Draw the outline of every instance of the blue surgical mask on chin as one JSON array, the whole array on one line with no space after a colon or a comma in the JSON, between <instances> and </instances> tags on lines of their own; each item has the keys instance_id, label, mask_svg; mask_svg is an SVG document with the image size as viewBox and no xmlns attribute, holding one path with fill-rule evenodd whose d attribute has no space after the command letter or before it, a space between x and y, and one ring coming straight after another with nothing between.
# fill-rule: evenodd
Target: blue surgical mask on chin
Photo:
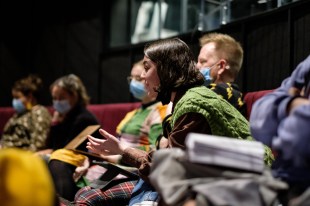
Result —
<instances>
[{"instance_id":1,"label":"blue surgical mask on chin","mask_svg":"<svg viewBox=\"0 0 310 206\"><path fill-rule=\"evenodd\" d=\"M20 114L26 111L26 108L22 101L19 99L15 99L15 97L12 101L12 105L15 110L18 114Z\"/></svg>"},{"instance_id":2,"label":"blue surgical mask on chin","mask_svg":"<svg viewBox=\"0 0 310 206\"><path fill-rule=\"evenodd\" d=\"M147 94L143 83L133 79L134 80L131 80L129 87L130 85L130 91L136 99L142 100Z\"/></svg>"},{"instance_id":3,"label":"blue surgical mask on chin","mask_svg":"<svg viewBox=\"0 0 310 206\"><path fill-rule=\"evenodd\" d=\"M53 106L55 110L61 114L64 114L68 112L71 108L71 106L68 100L53 100Z\"/></svg>"}]
</instances>

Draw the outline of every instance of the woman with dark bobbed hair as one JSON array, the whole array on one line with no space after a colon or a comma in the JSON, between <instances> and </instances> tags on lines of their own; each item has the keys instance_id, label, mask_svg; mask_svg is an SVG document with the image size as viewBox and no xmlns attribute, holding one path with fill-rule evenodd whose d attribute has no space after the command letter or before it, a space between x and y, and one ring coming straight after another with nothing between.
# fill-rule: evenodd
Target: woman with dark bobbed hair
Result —
<instances>
[{"instance_id":1,"label":"woman with dark bobbed hair","mask_svg":"<svg viewBox=\"0 0 310 206\"><path fill-rule=\"evenodd\" d=\"M141 76L145 82L145 86L149 96L155 97L164 104L173 103L172 115L166 117L163 123L164 136L161 148L168 148L177 147L185 150L185 139L188 133L192 132L244 139L252 139L250 134L248 122L239 111L235 109L232 105L212 91L204 86L204 77L195 66L195 62L194 57L188 45L178 38L160 40L146 45L144 51L144 71ZM118 139L101 128L100 132L104 139L100 139L90 136L88 138L87 148L91 151L99 154L110 155L121 154L123 162L139 169L140 181L134 190L129 205L134 205L145 201L149 201L149 197L143 196L144 188L150 189L148 178L151 166L152 154L129 146L121 143ZM83 194L79 194L80 200L76 195L78 203L82 202ZM88 192L88 203L92 197ZM152 199L151 201L156 201L156 199Z\"/></svg>"},{"instance_id":2,"label":"woman with dark bobbed hair","mask_svg":"<svg viewBox=\"0 0 310 206\"><path fill-rule=\"evenodd\" d=\"M12 97L13 95L12 106L16 112L9 120L4 127L4 131L1 138L1 145L3 148L14 147L32 151L37 151L45 147L45 143L49 132L51 120L51 116L49 112L46 107L40 104L40 100L43 86L43 82L41 78L36 75L32 74L21 79L17 80L14 84L12 88Z\"/></svg>"}]
</instances>

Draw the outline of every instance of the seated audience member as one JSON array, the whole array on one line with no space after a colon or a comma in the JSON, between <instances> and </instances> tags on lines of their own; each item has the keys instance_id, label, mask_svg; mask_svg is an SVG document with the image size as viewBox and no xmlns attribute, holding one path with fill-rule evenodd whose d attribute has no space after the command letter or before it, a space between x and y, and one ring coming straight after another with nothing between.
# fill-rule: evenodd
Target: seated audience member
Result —
<instances>
[{"instance_id":1,"label":"seated audience member","mask_svg":"<svg viewBox=\"0 0 310 206\"><path fill-rule=\"evenodd\" d=\"M94 125L98 124L96 117L86 108L90 100L85 87L79 77L73 74L71 74L59 78L50 86L52 98L53 98L53 106L55 110L53 115L51 128L47 143L46 149L36 153L49 160L49 165L55 184L57 193L65 197L75 193L77 189L72 191L67 189L66 185L72 185L71 175L75 170L76 166L81 166L86 158L84 155L77 154L70 150L60 150L63 148L74 138L89 125ZM85 145L81 144L82 145L77 148L86 152ZM67 161L65 162L57 160L63 158ZM71 160L72 164L66 163ZM71 165L75 163L75 166ZM50 157L52 153L54 154Z\"/></svg>"},{"instance_id":2,"label":"seated audience member","mask_svg":"<svg viewBox=\"0 0 310 206\"><path fill-rule=\"evenodd\" d=\"M56 195L52 179L49 172L47 167L43 160L32 153L32 152L19 149L20 148L8 148L0 150L0 178L1 182L0 187L0 200L2 206L54 206L59 205L59 201L56 199Z\"/></svg>"},{"instance_id":3,"label":"seated audience member","mask_svg":"<svg viewBox=\"0 0 310 206\"><path fill-rule=\"evenodd\" d=\"M199 39L201 48L198 58L197 67L201 72L204 76L206 80L205 85L212 90L221 96L234 106L244 115L246 115L246 111L245 106L243 100L242 93L239 88L237 84L234 82L241 68L243 60L243 50L239 42L230 36L226 34L216 33L210 33L206 34Z\"/></svg>"},{"instance_id":4,"label":"seated audience member","mask_svg":"<svg viewBox=\"0 0 310 206\"><path fill-rule=\"evenodd\" d=\"M70 74L65 76L61 77L51 84L50 88L53 101L53 106L55 110L53 114L52 120L52 124L46 147L47 149L39 151L39 154L51 154L55 150L63 148L67 144L77 135L88 126L98 124L98 121L94 115L86 108L89 103L89 97L87 93L86 89L83 83L77 75ZM82 151L86 149L81 147Z\"/></svg>"},{"instance_id":5,"label":"seated audience member","mask_svg":"<svg viewBox=\"0 0 310 206\"><path fill-rule=\"evenodd\" d=\"M116 128L116 130L121 142L129 146L143 150L148 151L155 148L156 139L162 134L162 128L161 123L167 113L167 106L164 106L153 97L148 97L144 84L144 80L140 77L144 69L142 60L135 63L132 68L131 74L128 78L130 91L135 98L141 101L142 105L138 108L126 114L126 115ZM109 205L113 204L118 205L127 205L132 191L137 181L128 181L113 187L107 191L102 191L99 189L92 189L91 187L87 186L78 191L78 194L84 194L78 198L86 196L87 202L93 204L100 204ZM121 155L116 155L114 156L102 156L103 159L113 163L121 163ZM76 204L86 204L86 202L77 201ZM96 198L92 199L92 194L97 194ZM70 187L76 187L74 184ZM72 196L69 200L73 199Z\"/></svg>"},{"instance_id":6,"label":"seated audience member","mask_svg":"<svg viewBox=\"0 0 310 206\"><path fill-rule=\"evenodd\" d=\"M4 128L3 134L1 138L1 146L4 148L14 147L32 151L36 151L41 149L45 147L45 143L49 132L51 121L51 116L48 110L44 106L40 105L40 96L43 84L42 79L35 75L30 75L26 77L15 82L12 88L12 94L13 98L12 105L16 112L13 116L9 119Z\"/></svg>"},{"instance_id":7,"label":"seated audience member","mask_svg":"<svg viewBox=\"0 0 310 206\"><path fill-rule=\"evenodd\" d=\"M253 106L250 118L251 131L254 138L271 147L275 155L275 161L272 167L274 176L281 179L289 184L289 189L286 194L281 194L282 201L281 205L286 205L296 197L303 193L310 185L310 170L309 166L310 162L309 143L310 128L309 130L310 116L310 103L309 99L310 83L310 55L305 60L300 63L289 77L283 81L280 87L271 93L266 95L257 101ZM310 199L308 195L308 203L304 203L299 205L308 205Z\"/></svg>"},{"instance_id":8,"label":"seated audience member","mask_svg":"<svg viewBox=\"0 0 310 206\"><path fill-rule=\"evenodd\" d=\"M185 149L185 139L188 133L192 132L225 136L247 140L252 140L249 129L248 122L235 107L203 85L204 81L203 75L196 69L194 58L188 46L181 39L175 38L156 41L145 46L144 53L144 71L140 76L145 82L145 86L149 96L153 97L161 101L163 105L173 102L172 115L167 116L163 123L164 136L168 138L167 148L175 147ZM88 135L89 142L86 147L91 151L99 154L110 155L122 155L122 162L132 166L138 168L140 177L148 184L145 185L150 187L148 177L152 160L152 152L147 152L129 146L121 142L115 137L104 130L100 129L100 133L106 139L99 139ZM139 204L134 198L128 205ZM270 160L270 154L266 153L266 160ZM140 194L150 189L145 190L141 187ZM134 194L132 198L136 197Z\"/></svg>"}]
</instances>

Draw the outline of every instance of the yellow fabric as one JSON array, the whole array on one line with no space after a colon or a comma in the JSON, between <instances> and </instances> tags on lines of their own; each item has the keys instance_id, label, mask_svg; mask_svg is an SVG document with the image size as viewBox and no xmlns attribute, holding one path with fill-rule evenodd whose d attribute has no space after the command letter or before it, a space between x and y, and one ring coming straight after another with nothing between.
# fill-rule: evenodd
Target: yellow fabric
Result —
<instances>
[{"instance_id":1,"label":"yellow fabric","mask_svg":"<svg viewBox=\"0 0 310 206\"><path fill-rule=\"evenodd\" d=\"M134 110L127 113L126 115L121 121L116 128L116 130L117 134L121 134L121 130L126 123L132 118L137 111L139 109L134 109Z\"/></svg>"},{"instance_id":2,"label":"yellow fabric","mask_svg":"<svg viewBox=\"0 0 310 206\"><path fill-rule=\"evenodd\" d=\"M0 150L0 205L5 206L50 206L54 205L55 197L55 193L52 179L48 170L45 162L39 157L29 151L13 148Z\"/></svg>"},{"instance_id":3,"label":"yellow fabric","mask_svg":"<svg viewBox=\"0 0 310 206\"><path fill-rule=\"evenodd\" d=\"M163 120L167 115L167 111L168 105L160 105L162 104L158 105L157 110L158 108L159 114L160 112L161 120Z\"/></svg>"},{"instance_id":4,"label":"yellow fabric","mask_svg":"<svg viewBox=\"0 0 310 206\"><path fill-rule=\"evenodd\" d=\"M84 155L78 153L71 150L65 149L58 149L51 154L50 161L54 159L55 160L59 160L73 165L77 167L82 166L84 162L87 157Z\"/></svg>"}]
</instances>

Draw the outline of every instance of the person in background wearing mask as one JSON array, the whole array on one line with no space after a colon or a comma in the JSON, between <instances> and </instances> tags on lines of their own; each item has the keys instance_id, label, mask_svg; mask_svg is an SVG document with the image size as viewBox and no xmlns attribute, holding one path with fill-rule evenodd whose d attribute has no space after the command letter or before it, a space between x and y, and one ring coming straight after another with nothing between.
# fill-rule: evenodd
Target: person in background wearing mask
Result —
<instances>
[{"instance_id":1,"label":"person in background wearing mask","mask_svg":"<svg viewBox=\"0 0 310 206\"><path fill-rule=\"evenodd\" d=\"M71 74L61 77L51 84L50 89L53 101L54 112L52 120L52 124L49 135L47 140L46 149L37 152L42 158L48 161L48 165L54 181L57 193L65 197L75 194L76 188L71 188L66 185L73 185L74 183L72 176L77 166L81 166L87 160L86 156L74 152L70 150L63 149L67 144L89 125L95 125L99 124L96 118L86 107L89 103L89 97L83 83L79 77L73 74ZM77 149L87 151L85 148L85 144L81 144ZM63 160L65 161L60 161L59 159Z\"/></svg>"},{"instance_id":2,"label":"person in background wearing mask","mask_svg":"<svg viewBox=\"0 0 310 206\"><path fill-rule=\"evenodd\" d=\"M49 132L51 121L51 116L48 110L43 106L39 104L40 97L40 93L42 89L43 85L42 79L35 75L30 75L15 82L12 88L12 97L13 95L12 105L16 112L8 121L5 126L3 134L1 138L1 147L4 148L14 147L32 151L36 151L41 149L45 147L45 143Z\"/></svg>"},{"instance_id":3,"label":"person in background wearing mask","mask_svg":"<svg viewBox=\"0 0 310 206\"><path fill-rule=\"evenodd\" d=\"M205 86L206 86L221 96L234 106L244 115L246 115L246 111L245 106L243 100L242 93L239 88L234 82L239 72L242 65L243 59L243 50L239 42L238 43L235 39L228 35L219 33L210 33L203 36L199 39L201 48L199 53L197 65L196 66L205 77Z\"/></svg>"},{"instance_id":4,"label":"person in background wearing mask","mask_svg":"<svg viewBox=\"0 0 310 206\"><path fill-rule=\"evenodd\" d=\"M143 60L142 60L135 63L132 68L131 74L128 78L130 91L132 95L142 103L141 107L130 112L126 114L125 118L123 119L117 127L117 134L121 135L120 141L124 143L133 147L141 149L145 151L149 151L155 148L155 144L157 139L162 133L162 127L161 123L167 114L167 106L163 106L161 102L157 101L156 98L148 96L145 89L144 80L140 77L143 71L144 71Z\"/></svg>"},{"instance_id":5,"label":"person in background wearing mask","mask_svg":"<svg viewBox=\"0 0 310 206\"><path fill-rule=\"evenodd\" d=\"M50 132L47 141L46 149L39 152L39 154L49 154L53 151L62 148L67 144L77 135L89 125L94 125L98 124L98 120L96 118L86 107L89 103L89 97L87 93L86 89L79 77L73 74L69 74L58 79L53 83L51 84L50 89L53 101L53 106L55 110L53 114L52 120L52 124ZM86 149L81 147L82 151Z\"/></svg>"}]
</instances>

